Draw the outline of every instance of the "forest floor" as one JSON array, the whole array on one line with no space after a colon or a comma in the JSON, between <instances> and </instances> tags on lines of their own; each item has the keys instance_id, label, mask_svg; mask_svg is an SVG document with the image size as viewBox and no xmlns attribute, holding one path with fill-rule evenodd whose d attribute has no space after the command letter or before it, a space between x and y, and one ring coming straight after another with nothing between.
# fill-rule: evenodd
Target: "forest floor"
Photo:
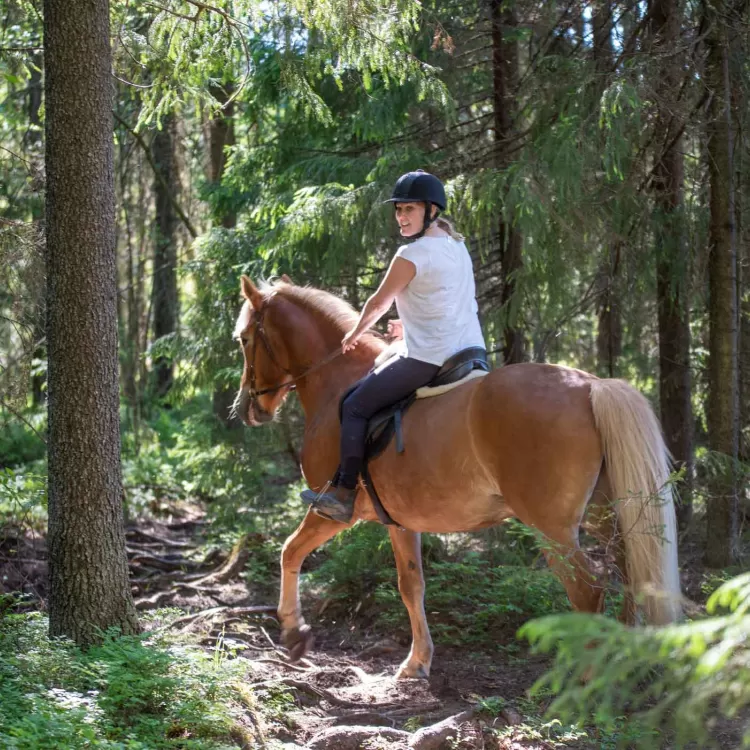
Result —
<instances>
[{"instance_id":1,"label":"forest floor","mask_svg":"<svg viewBox=\"0 0 750 750\"><path fill-rule=\"evenodd\" d=\"M187 613L162 624L181 637L198 640L206 649L224 649L251 662L254 678L247 686L258 693L260 700L278 704L274 711L276 720L267 721L263 733L266 742L276 740L287 745L334 750L363 747L418 748L517 748L592 747L590 743L569 744L556 738L561 734L558 725L529 727L519 708L529 706L525 693L545 668L546 659L514 656L497 649L488 652L451 648L437 648L430 680L395 680L395 672L407 653L409 644L360 629L355 621L342 622L326 615L327 604L304 596L303 606L314 629L316 642L312 651L298 663L290 663L280 641L275 599L249 590L239 576L255 550L265 542L260 535L243 537L226 556L214 555L198 564L189 558L190 547L200 538L203 517L195 507L177 521L144 521L128 526L127 536L134 593L139 610L161 607L177 608ZM487 722L481 715L479 704L488 698L499 711ZM503 636L513 643L515 634L511 629ZM277 581L270 588L276 594Z\"/></svg>"},{"instance_id":2,"label":"forest floor","mask_svg":"<svg viewBox=\"0 0 750 750\"><path fill-rule=\"evenodd\" d=\"M257 742L249 746L345 750L361 748L469 749L610 748L622 742L623 736L544 721L545 700L528 698L528 690L549 664L549 658L531 655L515 638L515 626L492 634L482 644L467 646L437 645L430 680L395 680L395 673L410 644L401 634L391 638L369 628L365 619L337 614L336 605L307 593L303 595L303 608L316 636L315 648L299 662L291 663L279 641L279 627L275 617L278 576L269 571L267 580L259 586L249 586L243 573L256 555L268 558L267 541L261 534L245 535L229 550L204 545L206 518L200 504L179 503L168 515L128 522L126 534L134 597L139 611L149 612L147 630L166 631L180 642L196 643L222 657L247 659L249 674L245 688L250 694L247 731ZM7 589L27 592L31 601L45 600L46 553L42 534L13 534L6 528L0 541L0 575ZM741 746L736 727L723 723L714 735L722 748ZM638 747L637 735L624 745Z\"/></svg>"}]
</instances>

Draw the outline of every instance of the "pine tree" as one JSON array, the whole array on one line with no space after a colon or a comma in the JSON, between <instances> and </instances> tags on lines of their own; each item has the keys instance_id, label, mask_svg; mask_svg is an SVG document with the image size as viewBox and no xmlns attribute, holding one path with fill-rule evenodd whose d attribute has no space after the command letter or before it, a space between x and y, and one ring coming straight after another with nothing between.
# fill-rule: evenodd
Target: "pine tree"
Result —
<instances>
[{"instance_id":1,"label":"pine tree","mask_svg":"<svg viewBox=\"0 0 750 750\"><path fill-rule=\"evenodd\" d=\"M111 97L111 61L108 0L46 0L44 6L47 198L46 215L48 288L49 414L49 524L48 535L50 583L49 605L50 635L66 635L85 645L97 640L99 632L115 626L125 633L136 632L138 625L128 579L123 522L120 453L116 306L115 231Z\"/></svg>"}]
</instances>

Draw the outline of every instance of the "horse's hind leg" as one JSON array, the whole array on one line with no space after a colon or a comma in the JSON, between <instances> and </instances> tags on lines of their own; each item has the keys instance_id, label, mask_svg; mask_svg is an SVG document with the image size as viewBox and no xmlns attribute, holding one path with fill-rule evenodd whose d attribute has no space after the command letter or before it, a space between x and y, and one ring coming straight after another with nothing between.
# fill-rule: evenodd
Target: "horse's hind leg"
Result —
<instances>
[{"instance_id":1,"label":"horse's hind leg","mask_svg":"<svg viewBox=\"0 0 750 750\"><path fill-rule=\"evenodd\" d=\"M424 593L425 587L422 567L421 550L421 535L415 532L389 527L389 533L397 566L399 590L409 615L412 629L412 644L408 657L401 665L396 675L397 678L425 678L429 676L433 652L433 645L427 623L424 607Z\"/></svg>"},{"instance_id":2,"label":"horse's hind leg","mask_svg":"<svg viewBox=\"0 0 750 750\"><path fill-rule=\"evenodd\" d=\"M348 525L325 519L309 511L300 525L286 541L281 551L281 584L279 605L277 612L282 631L282 641L289 650L290 659L297 661L312 647L313 641L311 630L302 617L299 596L299 575L302 563L308 554L347 527Z\"/></svg>"},{"instance_id":3,"label":"horse's hind leg","mask_svg":"<svg viewBox=\"0 0 750 750\"><path fill-rule=\"evenodd\" d=\"M579 547L578 534L581 513L574 507L570 513L555 516L551 513L538 519L531 517L526 512L521 520L528 525L534 526L544 535L543 550L549 566L559 578L565 589L574 610L593 613L603 611L605 586L596 576L588 559Z\"/></svg>"},{"instance_id":4,"label":"horse's hind leg","mask_svg":"<svg viewBox=\"0 0 750 750\"><path fill-rule=\"evenodd\" d=\"M603 611L604 601L604 587L594 574L589 561L579 547L576 538L550 540L544 551L549 566L556 573L564 587L573 608L578 611L595 613Z\"/></svg>"}]
</instances>

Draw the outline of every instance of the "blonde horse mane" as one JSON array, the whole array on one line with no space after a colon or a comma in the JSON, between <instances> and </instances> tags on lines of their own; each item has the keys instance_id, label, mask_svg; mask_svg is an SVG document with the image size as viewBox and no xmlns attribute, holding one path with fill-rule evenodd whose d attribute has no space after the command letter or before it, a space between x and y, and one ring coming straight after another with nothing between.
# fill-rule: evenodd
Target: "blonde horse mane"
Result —
<instances>
[{"instance_id":1,"label":"blonde horse mane","mask_svg":"<svg viewBox=\"0 0 750 750\"><path fill-rule=\"evenodd\" d=\"M258 288L267 300L273 296L281 297L307 312L325 328L341 337L356 325L359 315L350 304L330 292L306 286L300 286L281 280L267 280L260 282ZM373 331L364 334L360 340L376 346L377 352L386 347L381 337ZM250 303L246 301L247 313L244 306L235 330L243 330L249 323L249 316L252 310Z\"/></svg>"},{"instance_id":2,"label":"blonde horse mane","mask_svg":"<svg viewBox=\"0 0 750 750\"><path fill-rule=\"evenodd\" d=\"M353 307L340 298L326 291L310 287L293 285L281 280L262 282L258 290L266 296L277 295L284 298L310 313L320 320L331 325L343 334L352 328L356 324L358 316Z\"/></svg>"}]
</instances>

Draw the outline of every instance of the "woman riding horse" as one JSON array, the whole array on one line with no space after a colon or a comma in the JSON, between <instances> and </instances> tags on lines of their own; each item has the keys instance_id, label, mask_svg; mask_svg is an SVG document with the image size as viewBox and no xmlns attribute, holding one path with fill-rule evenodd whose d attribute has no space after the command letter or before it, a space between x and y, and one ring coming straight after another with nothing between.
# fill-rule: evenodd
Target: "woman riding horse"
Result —
<instances>
[{"instance_id":1,"label":"woman riding horse","mask_svg":"<svg viewBox=\"0 0 750 750\"><path fill-rule=\"evenodd\" d=\"M356 325L342 339L342 352L355 349L361 336L389 310L394 301L402 324L405 349L403 356L396 356L370 371L343 401L340 448L340 465L326 492L319 494L307 489L301 495L316 513L332 520L348 523L352 518L357 485L363 464L367 423L376 412L396 402L430 382L444 362L459 351L471 347L485 348L477 311L472 263L463 239L446 220L437 216L447 207L444 187L438 178L419 169L399 177L389 201L395 204L395 216L402 236L414 241L399 248L379 288L365 303Z\"/></svg>"},{"instance_id":2,"label":"woman riding horse","mask_svg":"<svg viewBox=\"0 0 750 750\"><path fill-rule=\"evenodd\" d=\"M595 532L612 552L624 581L624 616L631 622L640 617L656 625L675 621L681 612L676 523L668 454L655 413L646 399L623 380L600 379L572 367L528 362L500 368L435 398L416 400L401 424L407 453L399 453L393 441L368 467L385 509L397 525L387 526L398 570L398 585L412 624L412 647L397 673L398 677L428 677L434 650L426 618L420 534L479 530L513 517L538 530L545 540L544 555L566 590L574 609L585 612L602 611L604 583L579 545L579 532L588 508ZM309 488L325 487L341 462L339 404L343 395L370 372L386 344L371 333L361 334L353 351L342 357L342 338L348 343L369 323L329 292L295 285L288 279L258 287L245 275L240 282L245 300L234 329L245 359L235 409L249 426L268 423L294 388L306 418L300 466ZM301 566L307 555L357 520L379 520L372 505L360 491L348 524L309 512L282 548L278 618L291 659L299 659L311 646L313 633L303 617L299 593ZM415 267L407 288L416 295L432 269L446 261L447 248L462 248L459 242L433 233L406 248L398 259ZM406 314L408 357L434 369L446 354L437 347L423 358ZM423 219L419 203L395 198L401 224L410 235ZM445 302L437 283L435 293L442 304L467 305L474 317L473 284L467 257L466 290ZM469 335L452 346L480 343ZM427 216L434 217L431 200Z\"/></svg>"}]
</instances>

